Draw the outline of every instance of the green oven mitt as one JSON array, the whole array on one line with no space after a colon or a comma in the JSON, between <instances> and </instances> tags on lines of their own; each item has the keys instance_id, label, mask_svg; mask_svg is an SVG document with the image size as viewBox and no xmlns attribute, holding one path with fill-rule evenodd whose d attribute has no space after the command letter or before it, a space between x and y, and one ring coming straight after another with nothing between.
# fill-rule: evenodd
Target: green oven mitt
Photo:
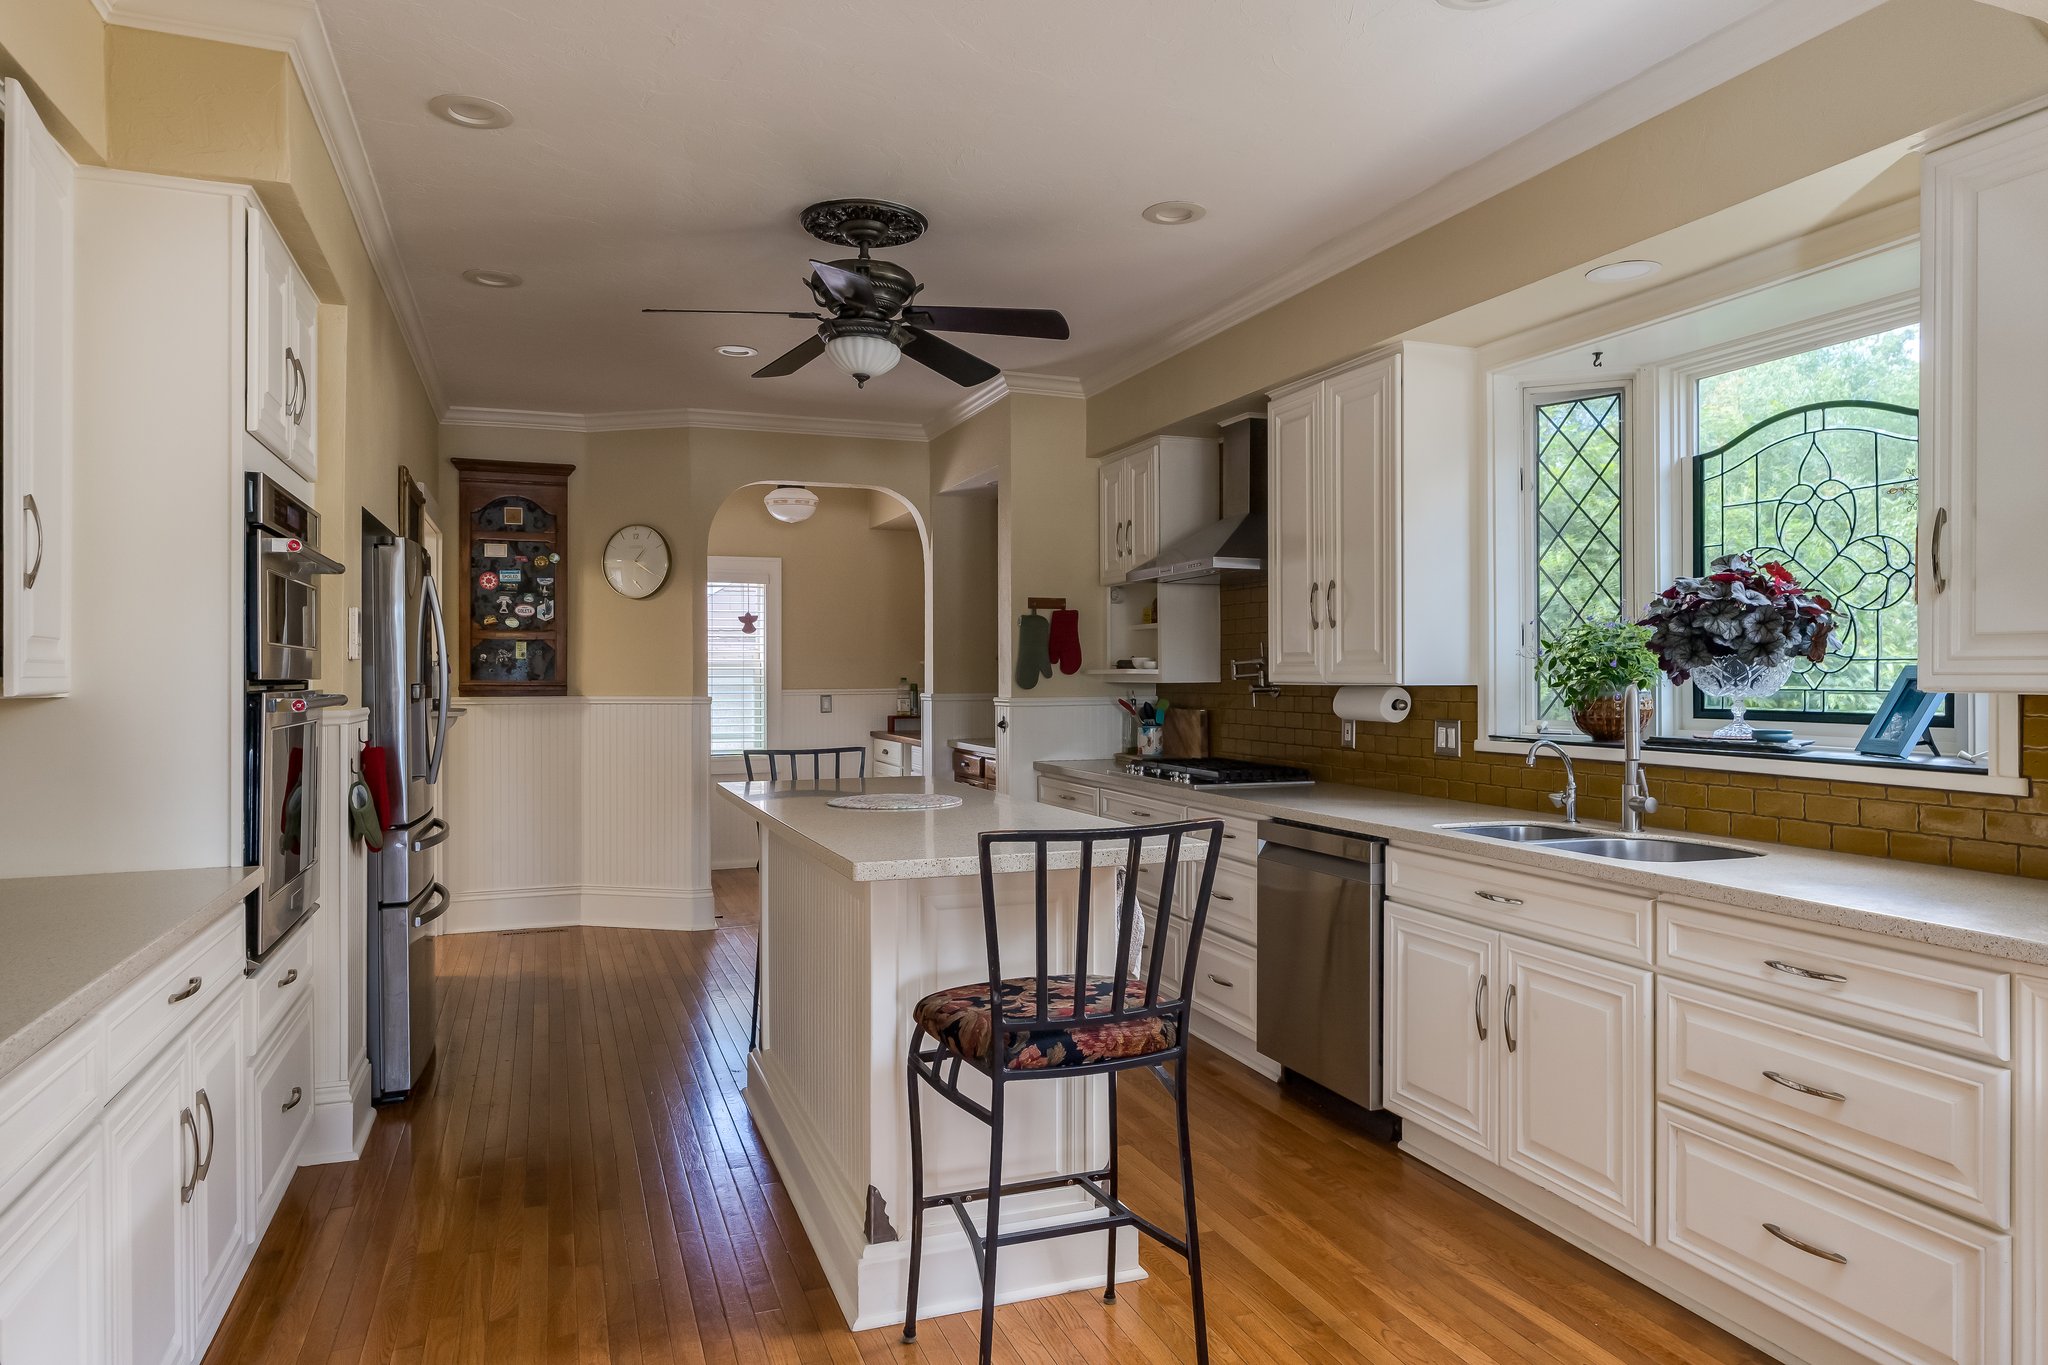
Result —
<instances>
[{"instance_id":1,"label":"green oven mitt","mask_svg":"<svg viewBox=\"0 0 2048 1365\"><path fill-rule=\"evenodd\" d=\"M376 810L370 792L363 781L357 780L351 784L348 796L349 817L352 837L373 852L382 850L382 835Z\"/></svg>"},{"instance_id":2,"label":"green oven mitt","mask_svg":"<svg viewBox=\"0 0 2048 1365\"><path fill-rule=\"evenodd\" d=\"M1028 690L1034 688L1042 678L1051 676L1053 669L1050 653L1050 621L1033 611L1020 617L1014 681L1017 687Z\"/></svg>"}]
</instances>

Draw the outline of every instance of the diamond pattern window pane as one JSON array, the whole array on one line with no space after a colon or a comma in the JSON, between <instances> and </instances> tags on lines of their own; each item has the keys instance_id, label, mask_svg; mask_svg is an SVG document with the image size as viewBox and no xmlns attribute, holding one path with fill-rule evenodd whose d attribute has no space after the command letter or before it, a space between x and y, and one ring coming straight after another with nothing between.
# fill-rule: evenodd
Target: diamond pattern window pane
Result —
<instances>
[{"instance_id":1,"label":"diamond pattern window pane","mask_svg":"<svg viewBox=\"0 0 2048 1365\"><path fill-rule=\"evenodd\" d=\"M1577 395L1534 406L1534 501L1536 517L1536 621L1538 637L1549 640L1580 619L1615 620L1622 616L1622 576L1623 394L1619 391ZM1568 708L1539 684L1539 716L1545 724L1569 725Z\"/></svg>"}]
</instances>

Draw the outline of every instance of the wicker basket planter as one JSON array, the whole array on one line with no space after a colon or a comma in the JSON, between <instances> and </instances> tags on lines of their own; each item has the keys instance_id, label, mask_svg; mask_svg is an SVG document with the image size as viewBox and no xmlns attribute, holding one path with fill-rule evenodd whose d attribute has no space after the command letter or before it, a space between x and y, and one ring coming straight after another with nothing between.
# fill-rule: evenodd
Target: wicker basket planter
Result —
<instances>
[{"instance_id":1,"label":"wicker basket planter","mask_svg":"<svg viewBox=\"0 0 2048 1365\"><path fill-rule=\"evenodd\" d=\"M1574 723L1591 738L1598 741L1617 742L1622 740L1625 720L1623 695L1611 695L1590 700L1571 711ZM1654 697L1646 692L1639 696L1639 711L1640 733L1649 733L1654 713Z\"/></svg>"}]
</instances>

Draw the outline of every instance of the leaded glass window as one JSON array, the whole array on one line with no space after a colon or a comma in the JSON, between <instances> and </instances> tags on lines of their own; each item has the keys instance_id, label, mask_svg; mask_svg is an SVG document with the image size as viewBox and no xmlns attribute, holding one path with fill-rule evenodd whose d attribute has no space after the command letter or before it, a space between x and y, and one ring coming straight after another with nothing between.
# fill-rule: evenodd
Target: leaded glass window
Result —
<instances>
[{"instance_id":1,"label":"leaded glass window","mask_svg":"<svg viewBox=\"0 0 2048 1365\"><path fill-rule=\"evenodd\" d=\"M1535 617L1538 640L1551 639L1581 619L1616 620L1622 615L1624 597L1622 581L1623 540L1622 519L1624 393L1617 389L1538 397L1533 404L1533 499L1536 521ZM1570 727L1567 707L1539 683L1538 716L1545 726Z\"/></svg>"},{"instance_id":2,"label":"leaded glass window","mask_svg":"<svg viewBox=\"0 0 2048 1365\"><path fill-rule=\"evenodd\" d=\"M1914 583L1918 504L1918 326L1909 326L1702 379L1698 385L1698 454L1694 467L1695 573L1719 555L1745 551L1781 563L1836 605L1837 624L1826 661L1796 666L1785 689L1769 700L1750 703L1749 715L1789 720L1866 723L1902 669L1918 660L1918 627ZM1717 714L1695 697L1695 715ZM1942 717L1952 723L1952 701Z\"/></svg>"}]
</instances>

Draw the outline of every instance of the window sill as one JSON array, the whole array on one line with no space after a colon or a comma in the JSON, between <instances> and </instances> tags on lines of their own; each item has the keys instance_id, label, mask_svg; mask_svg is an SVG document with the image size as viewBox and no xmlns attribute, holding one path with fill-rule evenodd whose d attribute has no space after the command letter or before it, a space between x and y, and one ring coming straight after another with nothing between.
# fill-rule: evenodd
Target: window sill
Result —
<instances>
[{"instance_id":1,"label":"window sill","mask_svg":"<svg viewBox=\"0 0 2048 1365\"><path fill-rule=\"evenodd\" d=\"M1645 748L1641 757L1646 765L1876 783L1892 786L2015 796L2026 796L2032 788L2026 778L2001 774L1957 758L1897 758L1875 757L1842 750L1811 750L1803 753L1756 756L1687 752L1661 748ZM1577 761L1622 762L1622 745L1548 734L1542 737L1563 745ZM1478 753L1523 754L1535 740L1493 735L1474 741Z\"/></svg>"}]
</instances>

